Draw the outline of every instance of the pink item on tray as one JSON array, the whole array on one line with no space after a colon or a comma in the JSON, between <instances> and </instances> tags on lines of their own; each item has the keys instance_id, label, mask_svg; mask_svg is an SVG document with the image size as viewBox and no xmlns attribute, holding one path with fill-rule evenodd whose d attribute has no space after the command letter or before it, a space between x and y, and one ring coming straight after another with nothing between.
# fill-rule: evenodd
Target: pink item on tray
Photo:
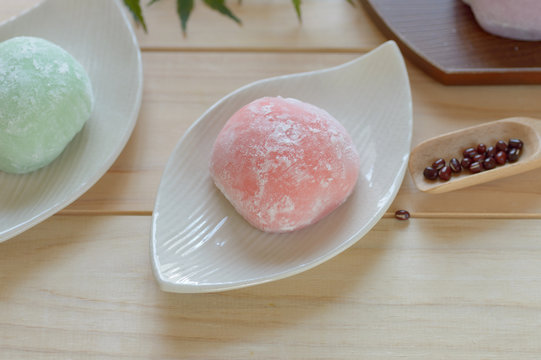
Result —
<instances>
[{"instance_id":1,"label":"pink item on tray","mask_svg":"<svg viewBox=\"0 0 541 360\"><path fill-rule=\"evenodd\" d=\"M211 155L210 172L215 184L243 217L256 228L269 232L284 232L297 230L312 224L323 218L343 203L354 189L359 174L360 162L359 156L350 136L341 124L327 112L315 106L292 98L264 97L245 105L228 120L216 139Z\"/></svg>"},{"instance_id":2,"label":"pink item on tray","mask_svg":"<svg viewBox=\"0 0 541 360\"><path fill-rule=\"evenodd\" d=\"M537 41L541 40L541 0L463 0L471 7L477 21L484 30L495 35L512 39L530 41Z\"/></svg>"}]
</instances>

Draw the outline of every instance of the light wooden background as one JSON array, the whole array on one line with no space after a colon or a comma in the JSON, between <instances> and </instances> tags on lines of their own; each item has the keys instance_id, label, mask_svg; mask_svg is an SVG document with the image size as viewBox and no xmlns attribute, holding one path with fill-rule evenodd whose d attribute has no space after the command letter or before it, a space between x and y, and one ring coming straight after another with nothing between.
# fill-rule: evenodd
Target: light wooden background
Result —
<instances>
[{"instance_id":1,"label":"light wooden background","mask_svg":"<svg viewBox=\"0 0 541 360\"><path fill-rule=\"evenodd\" d=\"M306 0L303 4L303 22L300 26L289 0L264 0L230 1L231 8L243 21L243 27L209 10L199 1L189 23L188 38L182 38L173 0L163 0L145 9L149 34L136 30L143 54L145 79L143 102L136 130L124 151L106 175L75 203L36 227L0 245L0 359L452 359L541 359L541 170L442 195L419 194L408 175L388 214L356 245L330 261L300 275L261 286L215 294L185 295L160 292L151 274L148 249L151 213L160 177L170 152L191 123L216 101L238 87L260 78L334 66L363 54L386 40L359 6L353 8L344 0ZM541 118L541 86L442 86L408 63L414 106L413 144L448 131L494 119L521 115ZM10 17L35 4L38 0L1 0L0 21ZM403 223L391 216L398 209L408 209L414 217Z\"/></svg>"}]
</instances>

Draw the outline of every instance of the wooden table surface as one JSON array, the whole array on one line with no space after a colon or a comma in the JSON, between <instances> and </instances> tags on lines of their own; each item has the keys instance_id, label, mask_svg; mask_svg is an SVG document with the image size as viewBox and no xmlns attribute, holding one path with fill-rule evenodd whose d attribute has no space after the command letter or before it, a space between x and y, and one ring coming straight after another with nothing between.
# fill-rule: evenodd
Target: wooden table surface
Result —
<instances>
[{"instance_id":1,"label":"wooden table surface","mask_svg":"<svg viewBox=\"0 0 541 360\"><path fill-rule=\"evenodd\" d=\"M0 359L445 359L541 359L541 170L446 194L432 195L417 192L408 173L397 197L384 218L350 249L316 268L290 278L245 289L209 294L171 294L160 291L151 272L149 257L149 233L154 200L163 168L174 146L189 126L213 103L236 88L261 78L337 65L364 53L386 41L361 7L352 8L345 0L311 0L303 2L303 24L299 24L289 0L229 1L232 10L244 21L242 27L196 2L186 38L182 38L173 0L164 0L144 9L150 33L137 30L144 65L144 93L138 124L126 148L105 176L76 202L49 219L17 237L0 244ZM541 117L541 86L443 86L408 62L414 109L413 145L429 137L466 126L512 116ZM35 4L38 0L1 0L0 21L10 17ZM397 221L392 215L396 209L408 209L413 217L408 221Z\"/></svg>"}]
</instances>

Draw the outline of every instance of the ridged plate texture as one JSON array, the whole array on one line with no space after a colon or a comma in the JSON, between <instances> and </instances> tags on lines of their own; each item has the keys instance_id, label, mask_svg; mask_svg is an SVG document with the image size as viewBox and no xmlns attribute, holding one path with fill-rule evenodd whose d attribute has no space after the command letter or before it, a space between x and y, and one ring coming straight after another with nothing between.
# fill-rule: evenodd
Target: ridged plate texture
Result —
<instances>
[{"instance_id":1,"label":"ridged plate texture","mask_svg":"<svg viewBox=\"0 0 541 360\"><path fill-rule=\"evenodd\" d=\"M258 284L286 277L309 269L338 254L359 240L382 216L393 200L402 182L410 149L412 125L411 98L406 68L395 42L388 42L368 54L349 63L333 68L314 72L290 75L264 80L248 85L230 94L211 107L188 131L173 151L163 175L156 202L152 225L151 248L154 272L162 290L175 292L203 292L220 291ZM231 115L242 106L262 96L279 96L296 98L325 109L341 122L352 136L361 156L361 175L353 194L343 205L321 221L303 230L285 234L271 234L262 232L249 225L234 209L214 185L210 177L208 168L211 149L217 134Z\"/></svg>"},{"instance_id":2,"label":"ridged plate texture","mask_svg":"<svg viewBox=\"0 0 541 360\"><path fill-rule=\"evenodd\" d=\"M93 114L81 131L53 163L35 172L23 175L16 175L0 172L0 242L9 239L52 215L75 200L86 191L109 169L124 147L134 128L140 107L142 90L142 65L139 49L129 21L126 16L119 1L113 0L46 0L22 15L0 25L0 42L15 36L34 36L44 38L62 47L74 56L85 68L89 74L93 87L95 99Z\"/></svg>"}]
</instances>

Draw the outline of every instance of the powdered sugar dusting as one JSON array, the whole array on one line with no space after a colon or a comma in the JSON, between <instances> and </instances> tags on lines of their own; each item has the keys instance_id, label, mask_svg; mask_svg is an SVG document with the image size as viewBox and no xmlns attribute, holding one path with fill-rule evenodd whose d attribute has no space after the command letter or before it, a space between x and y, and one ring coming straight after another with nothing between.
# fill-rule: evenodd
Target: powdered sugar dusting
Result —
<instances>
[{"instance_id":1,"label":"powdered sugar dusting","mask_svg":"<svg viewBox=\"0 0 541 360\"><path fill-rule=\"evenodd\" d=\"M359 158L351 139L341 124L324 110L295 99L278 97L259 99L245 106L232 116L220 133L214 146L211 162L211 173L217 185L239 212L253 225L265 231L290 231L304 227L320 219L342 203L352 191L357 180L359 168Z\"/></svg>"},{"instance_id":2,"label":"powdered sugar dusting","mask_svg":"<svg viewBox=\"0 0 541 360\"><path fill-rule=\"evenodd\" d=\"M68 64L64 62L65 63L62 63L58 64L58 71L60 74L64 74L68 72L70 68Z\"/></svg>"},{"instance_id":3,"label":"powdered sugar dusting","mask_svg":"<svg viewBox=\"0 0 541 360\"><path fill-rule=\"evenodd\" d=\"M93 101L91 85L84 69L66 52L56 45L42 39L29 37L17 37L0 43L0 102L2 109L0 116L0 170L19 173L31 171L47 164L59 154L71 139L81 128L90 115Z\"/></svg>"}]
</instances>

